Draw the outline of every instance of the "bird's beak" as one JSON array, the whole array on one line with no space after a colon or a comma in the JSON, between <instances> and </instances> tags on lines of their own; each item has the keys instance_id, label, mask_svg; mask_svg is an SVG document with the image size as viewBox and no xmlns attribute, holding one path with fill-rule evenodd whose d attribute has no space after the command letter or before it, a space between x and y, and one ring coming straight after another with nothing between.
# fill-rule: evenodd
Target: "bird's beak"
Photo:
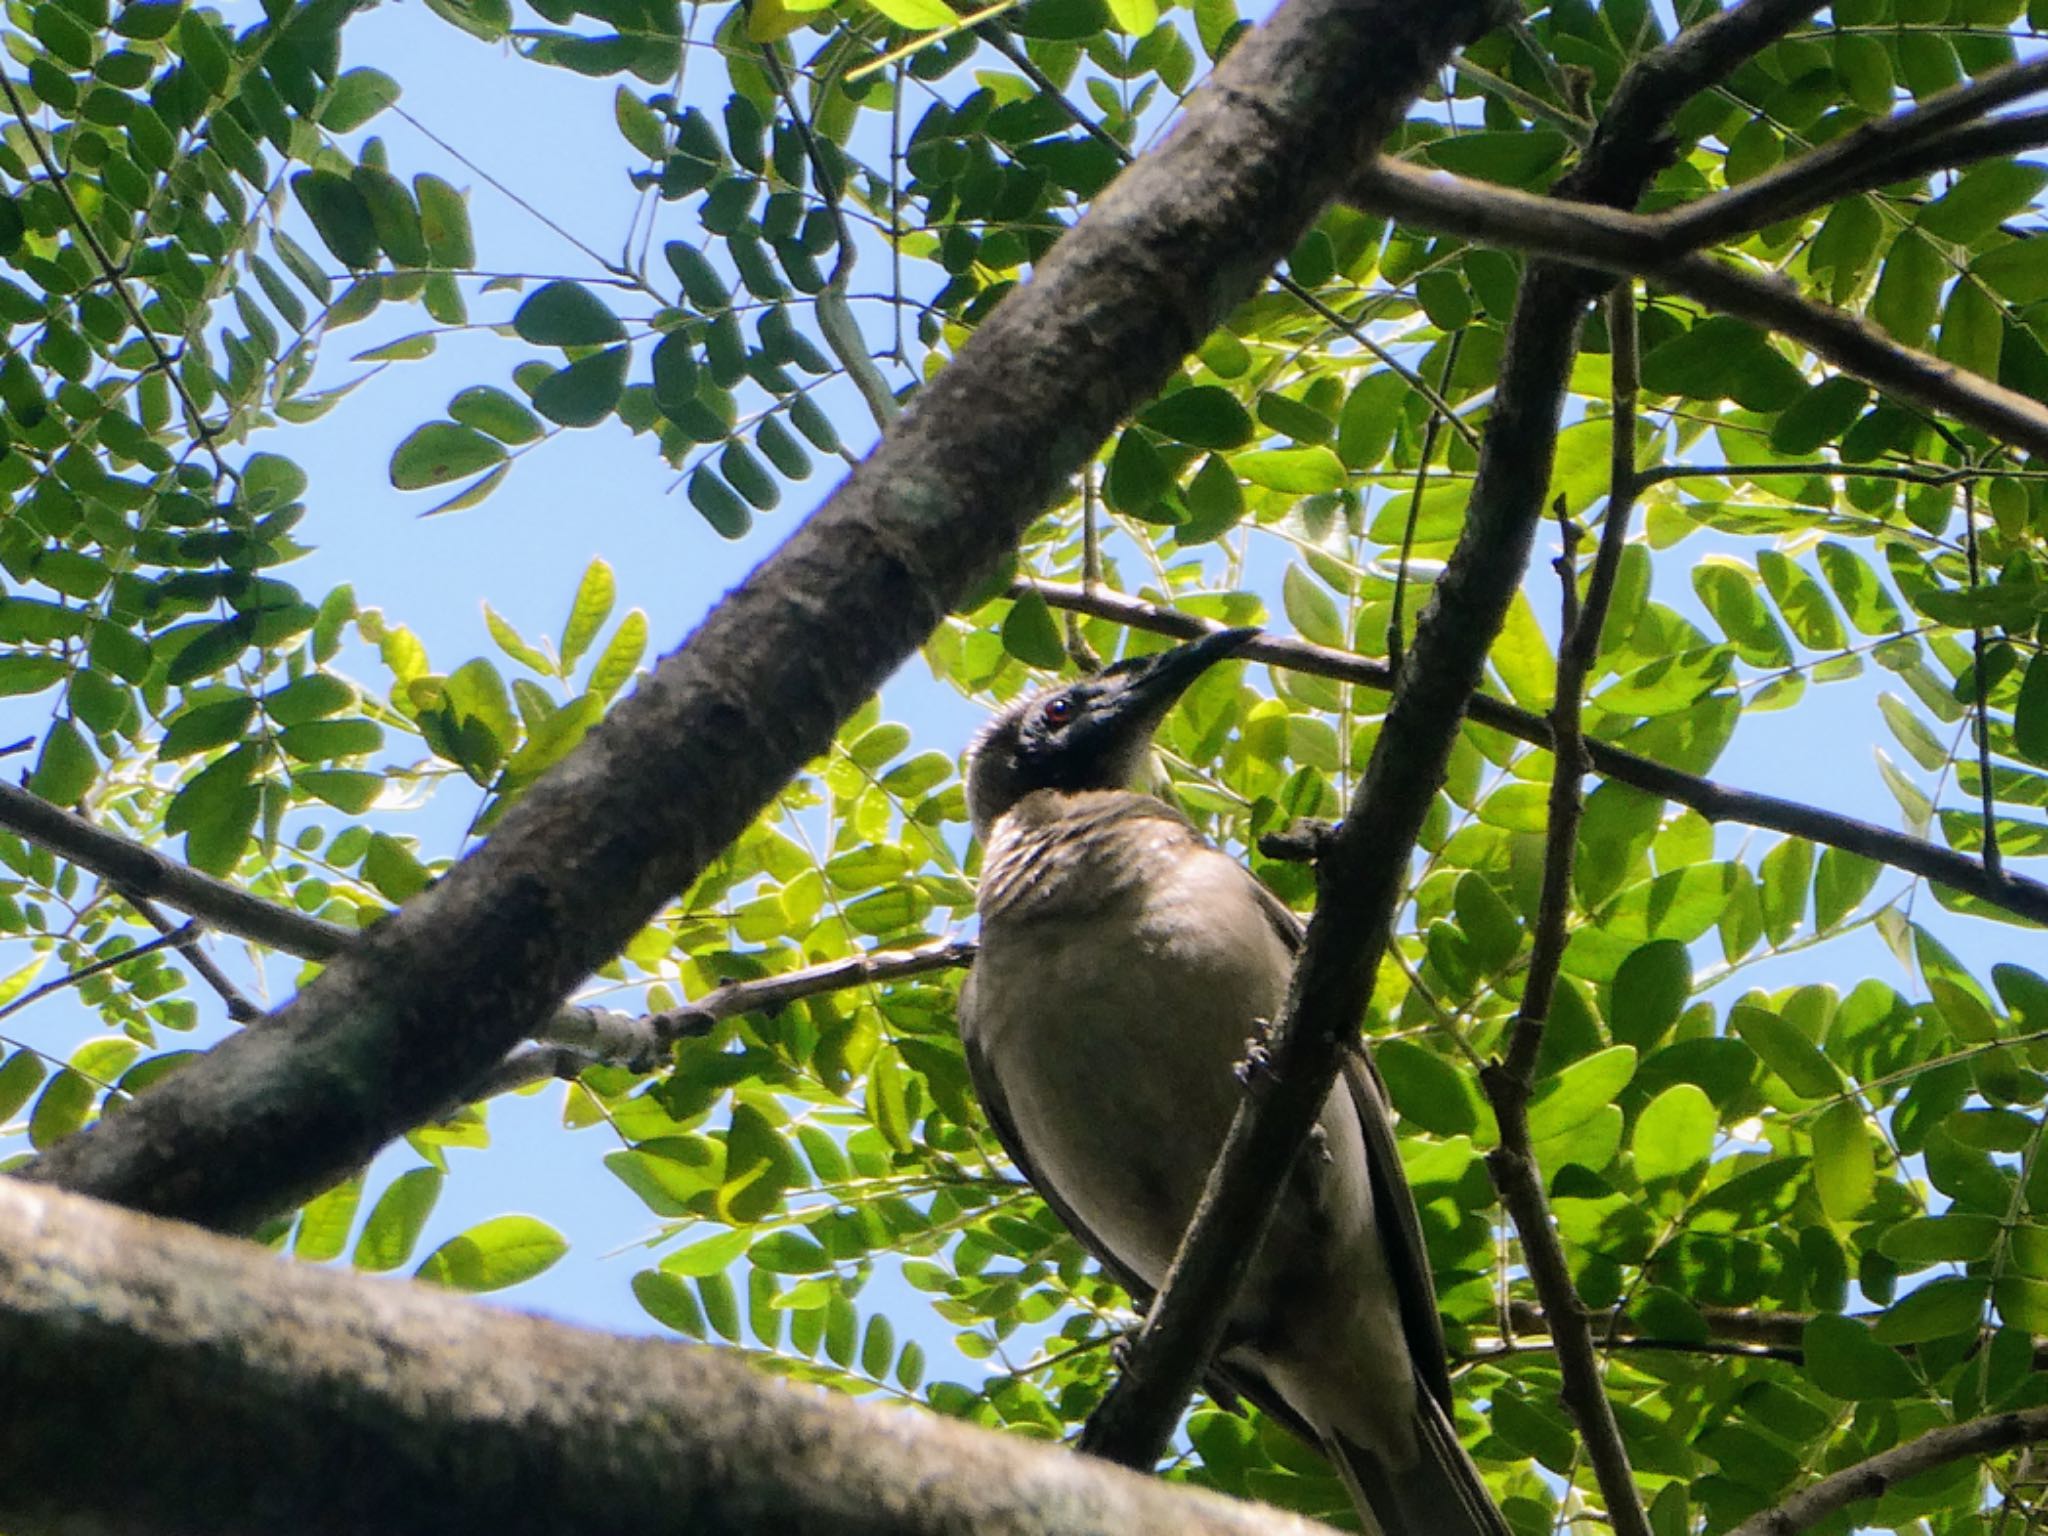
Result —
<instances>
[{"instance_id":1,"label":"bird's beak","mask_svg":"<svg viewBox=\"0 0 2048 1536\"><path fill-rule=\"evenodd\" d=\"M1125 664L1127 684L1118 714L1156 722L1209 667L1233 655L1261 633L1257 628L1235 628L1212 632L1173 649Z\"/></svg>"}]
</instances>

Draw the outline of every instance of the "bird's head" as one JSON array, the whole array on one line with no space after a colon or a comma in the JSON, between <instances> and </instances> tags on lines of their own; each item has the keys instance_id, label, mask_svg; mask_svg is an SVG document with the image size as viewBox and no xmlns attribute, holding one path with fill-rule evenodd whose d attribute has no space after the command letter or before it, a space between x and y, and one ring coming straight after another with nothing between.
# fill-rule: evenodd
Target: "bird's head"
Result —
<instances>
[{"instance_id":1,"label":"bird's head","mask_svg":"<svg viewBox=\"0 0 2048 1536\"><path fill-rule=\"evenodd\" d=\"M1008 706L979 732L969 750L966 777L967 803L976 835L985 839L992 824L1023 797L1042 788L1069 791L1128 788L1141 769L1154 732L1175 701L1210 665L1231 655L1259 633L1254 628L1215 631L1169 651L1118 661L1094 676L1035 693Z\"/></svg>"}]
</instances>

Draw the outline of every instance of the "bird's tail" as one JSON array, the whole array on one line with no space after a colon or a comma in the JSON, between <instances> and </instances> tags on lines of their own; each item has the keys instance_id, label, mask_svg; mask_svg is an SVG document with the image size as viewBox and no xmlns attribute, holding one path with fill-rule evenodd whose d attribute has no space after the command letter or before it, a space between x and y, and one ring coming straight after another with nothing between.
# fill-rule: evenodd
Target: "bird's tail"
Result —
<instances>
[{"instance_id":1,"label":"bird's tail","mask_svg":"<svg viewBox=\"0 0 2048 1536\"><path fill-rule=\"evenodd\" d=\"M1370 1536L1510 1536L1509 1529L1441 1404L1427 1390L1419 1391L1415 1437L1421 1452L1414 1466L1392 1470L1381 1457L1336 1433L1329 1438L1325 1447L1350 1492Z\"/></svg>"}]
</instances>

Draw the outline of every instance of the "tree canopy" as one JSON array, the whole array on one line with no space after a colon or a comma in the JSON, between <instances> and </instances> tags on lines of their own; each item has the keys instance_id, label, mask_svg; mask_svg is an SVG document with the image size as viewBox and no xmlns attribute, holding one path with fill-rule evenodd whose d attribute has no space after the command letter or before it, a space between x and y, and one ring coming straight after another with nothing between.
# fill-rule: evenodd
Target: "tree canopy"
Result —
<instances>
[{"instance_id":1,"label":"tree canopy","mask_svg":"<svg viewBox=\"0 0 2048 1536\"><path fill-rule=\"evenodd\" d=\"M2044 0L1436 5L1293 0L1260 29L1229 0L1030 0L961 12L939 0L426 0L447 26L541 67L612 81L623 230L579 230L577 267L515 271L472 235L465 187L403 162L373 133L404 69L351 49L351 0L267 0L260 20L169 0L10 4L0 158L0 692L35 731L0 802L0 1019L67 989L98 1023L63 1050L0 1036L0 1143L26 1177L256 1238L299 1259L489 1293L588 1257L516 1211L417 1253L427 1216L512 1091L559 1097L561 1177L621 1180L661 1226L632 1288L653 1327L739 1351L770 1374L1044 1440L1072 1439L1105 1399L1138 1315L1004 1160L968 1087L954 1022L977 873L952 740L889 717L874 690L913 647L936 682L987 703L1223 623L1268 633L1193 688L1159 734L1160 788L1316 923L1279 1058L1310 1108L1357 1016L1391 1095L1450 1336L1462 1432L1517 1531L1606 1519L1624 1533L1833 1528L2017 1531L2036 1522L2048 1307L2047 884L2025 872L2048 844L2047 126ZM495 490L577 431L670 466L703 537L771 548L770 510L824 504L672 658L601 559L564 578L559 632L527 635L491 613L492 655L431 657L406 618L292 579L333 509L291 453L337 402L482 327L498 361L386 444L394 500L487 521ZM1140 1433L1122 1459L1343 1525L1349 1504L1319 1457L1239 1404L1185 1398L1151 1331L1129 1358L1179 1427L1167 1454ZM1874 750L1885 810L1778 794L1763 732L1853 776ZM1250 1211L1308 1124L1279 1102L1251 1115L1234 1194ZM251 951L299 957L308 990L267 1018L241 985ZM0 1521L47 1522L56 1503L0 1453ZM398 309L408 332L348 359L347 326ZM124 1370L120 1342L77 1334L80 1381ZM400 1135L417 1164L378 1186L360 1170ZM117 1495L79 1487L80 1529L112 1525ZM0 1332L41 1311L0 1291Z\"/></svg>"}]
</instances>

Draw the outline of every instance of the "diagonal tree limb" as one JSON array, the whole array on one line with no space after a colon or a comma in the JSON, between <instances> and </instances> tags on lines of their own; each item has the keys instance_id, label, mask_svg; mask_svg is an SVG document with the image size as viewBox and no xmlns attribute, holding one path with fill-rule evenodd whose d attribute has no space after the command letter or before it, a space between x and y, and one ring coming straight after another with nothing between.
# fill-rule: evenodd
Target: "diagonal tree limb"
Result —
<instances>
[{"instance_id":1,"label":"diagonal tree limb","mask_svg":"<svg viewBox=\"0 0 2048 1536\"><path fill-rule=\"evenodd\" d=\"M1786 280L1745 270L1705 255L1670 255L1654 222L1579 204L1566 205L1510 189L1491 187L1381 159L1355 179L1351 192L1360 205L1422 227L1522 249L1618 274L1639 274L1722 312L1794 338L1827 361L1903 400L1978 428L1993 437L2048 456L2048 406L1889 338L1863 318L1810 300Z\"/></svg>"},{"instance_id":2,"label":"diagonal tree limb","mask_svg":"<svg viewBox=\"0 0 2048 1536\"><path fill-rule=\"evenodd\" d=\"M1879 1497L1909 1478L1961 1460L1987 1457L2018 1446L2048 1440L2048 1407L2034 1407L2013 1412L1994 1414L1931 1430L1908 1442L1829 1475L1736 1527L1731 1536L1796 1536L1856 1504Z\"/></svg>"},{"instance_id":3,"label":"diagonal tree limb","mask_svg":"<svg viewBox=\"0 0 2048 1536\"><path fill-rule=\"evenodd\" d=\"M0 825L104 878L123 893L166 902L202 920L209 927L310 960L332 960L358 938L356 931L299 913L201 873L134 840L101 827L13 785L0 783Z\"/></svg>"},{"instance_id":4,"label":"diagonal tree limb","mask_svg":"<svg viewBox=\"0 0 2048 1536\"><path fill-rule=\"evenodd\" d=\"M1404 888L1408 860L1491 645L1527 565L1588 290L1584 273L1539 260L1522 277L1464 528L1407 657L1359 791L1318 866L1318 900L1258 1095L1243 1102L1159 1297L1132 1348L1127 1370L1088 1424L1083 1444L1132 1463L1155 1459L1217 1346L1227 1312L1272 1215L1271 1194L1297 1159L1357 1032ZM1568 191L1601 202L1633 202L1667 153L1655 140L1682 103L1818 8L1814 0L1742 0L1630 67ZM1648 1536L1635 1488L1602 1486L1621 1536Z\"/></svg>"},{"instance_id":5,"label":"diagonal tree limb","mask_svg":"<svg viewBox=\"0 0 2048 1536\"><path fill-rule=\"evenodd\" d=\"M0 1396L0 1521L11 1531L59 1529L80 1536L204 1530L222 1536L422 1536L615 1529L643 1536L707 1532L765 1536L1179 1536L1328 1536L1327 1528L1291 1515L1087 1462L1050 1445L778 1382L746 1364L738 1351L604 1335L489 1307L432 1289L287 1263L252 1247L54 1191L0 1179L0 1346L8 1387ZM119 1476L108 1476L107 1444L122 1446Z\"/></svg>"},{"instance_id":6,"label":"diagonal tree limb","mask_svg":"<svg viewBox=\"0 0 2048 1536\"><path fill-rule=\"evenodd\" d=\"M1633 283L1609 290L1606 306L1610 338L1613 406L1609 490L1601 541L1583 606L1577 600L1577 572L1569 524L1559 568L1564 588L1563 617L1550 722L1554 761L1548 804L1543 878L1527 979L1505 1054L1479 1075L1500 1127L1499 1143L1486 1157L1489 1173L1520 1234L1525 1264L1551 1326L1562 1380L1561 1400L1578 1428L1617 1530L1647 1533L1647 1523L1620 1428L1605 1389L1603 1361L1550 1212L1528 1117L1538 1060L1569 932L1577 844L1584 806L1583 779L1591 766L1580 725L1583 697L1600 645L1633 509L1639 350Z\"/></svg>"},{"instance_id":7,"label":"diagonal tree limb","mask_svg":"<svg viewBox=\"0 0 2048 1536\"><path fill-rule=\"evenodd\" d=\"M908 409L869 459L569 756L514 805L487 843L339 957L265 1029L241 1032L137 1102L44 1153L25 1176L219 1228L241 1230L316 1193L477 1080L746 827L780 787L972 589L1109 433L1258 282L1394 125L1451 51L1488 24L1489 0L1292 0L1242 40L1199 92L1170 139L1119 178Z\"/></svg>"}]
</instances>

